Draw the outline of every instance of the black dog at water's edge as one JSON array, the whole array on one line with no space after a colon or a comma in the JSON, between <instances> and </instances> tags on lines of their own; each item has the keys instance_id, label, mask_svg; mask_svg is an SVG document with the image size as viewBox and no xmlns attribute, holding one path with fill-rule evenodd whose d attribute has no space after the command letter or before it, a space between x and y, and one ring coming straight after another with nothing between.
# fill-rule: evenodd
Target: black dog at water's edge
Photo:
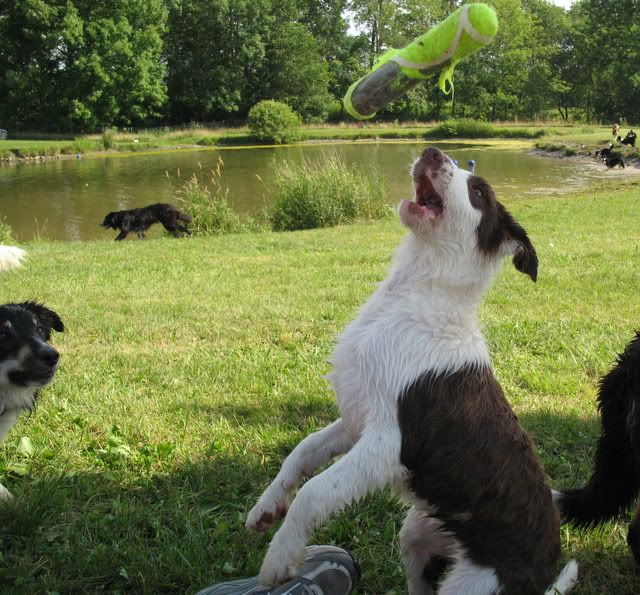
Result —
<instances>
[{"instance_id":1,"label":"black dog at water's edge","mask_svg":"<svg viewBox=\"0 0 640 595\"><path fill-rule=\"evenodd\" d=\"M554 492L554 499L564 520L583 526L592 526L613 518L629 509L635 501L640 491L640 330L618 358L615 366L600 381L598 400L602 431L597 445L593 475L588 483L582 488ZM640 565L640 507L629 525L627 541L637 564Z\"/></svg>"},{"instance_id":2,"label":"black dog at water's edge","mask_svg":"<svg viewBox=\"0 0 640 595\"><path fill-rule=\"evenodd\" d=\"M156 203L142 208L137 208L112 212L108 213L100 226L106 228L119 229L121 233L114 239L117 241L125 239L129 232L136 232L140 239L144 238L146 230L155 223L161 223L168 232L179 238L181 233L190 234L189 230L181 222L187 223L191 221L190 217L169 204L163 203Z\"/></svg>"},{"instance_id":3,"label":"black dog at water's edge","mask_svg":"<svg viewBox=\"0 0 640 595\"><path fill-rule=\"evenodd\" d=\"M595 151L595 157L601 159L606 166L611 169L616 166L623 168L625 168L625 165L621 155L613 151L613 143L609 143L610 146L599 149Z\"/></svg>"}]
</instances>

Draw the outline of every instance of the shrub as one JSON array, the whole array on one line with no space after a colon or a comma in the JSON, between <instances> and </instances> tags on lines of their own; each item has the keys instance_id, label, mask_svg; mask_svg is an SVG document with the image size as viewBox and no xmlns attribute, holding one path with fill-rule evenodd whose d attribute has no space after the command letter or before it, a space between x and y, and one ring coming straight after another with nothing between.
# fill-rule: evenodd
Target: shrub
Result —
<instances>
[{"instance_id":1,"label":"shrub","mask_svg":"<svg viewBox=\"0 0 640 595\"><path fill-rule=\"evenodd\" d=\"M116 129L108 128L103 131L102 136L102 143L105 150L109 150L109 149L113 148L114 144Z\"/></svg>"},{"instance_id":2,"label":"shrub","mask_svg":"<svg viewBox=\"0 0 640 595\"><path fill-rule=\"evenodd\" d=\"M428 136L443 138L459 137L474 138L492 138L498 135L494 126L489 123L471 119L451 119L440 124L428 132Z\"/></svg>"},{"instance_id":3,"label":"shrub","mask_svg":"<svg viewBox=\"0 0 640 595\"><path fill-rule=\"evenodd\" d=\"M99 141L93 141L90 139L82 137L76 137L71 145L73 153L80 153L80 154L95 150L99 150L98 145Z\"/></svg>"},{"instance_id":4,"label":"shrub","mask_svg":"<svg viewBox=\"0 0 640 595\"><path fill-rule=\"evenodd\" d=\"M12 234L12 230L9 224L5 222L3 218L0 218L0 244L9 244L13 243L14 239Z\"/></svg>"},{"instance_id":5,"label":"shrub","mask_svg":"<svg viewBox=\"0 0 640 595\"><path fill-rule=\"evenodd\" d=\"M513 138L538 138L546 134L545 129L535 129L519 127L497 127L488 122L465 118L461 119L452 119L444 122L427 132L426 137L441 138L494 138L498 137Z\"/></svg>"},{"instance_id":6,"label":"shrub","mask_svg":"<svg viewBox=\"0 0 640 595\"><path fill-rule=\"evenodd\" d=\"M287 166L276 172L277 193L270 217L273 230L278 231L317 228L349 223L359 219L370 219L379 218L391 211L386 202L383 180L376 172L370 177L365 176L352 167L348 167L335 156L321 163L314 165L307 163L295 167Z\"/></svg>"},{"instance_id":7,"label":"shrub","mask_svg":"<svg viewBox=\"0 0 640 595\"><path fill-rule=\"evenodd\" d=\"M177 197L183 208L192 218L189 228L193 235L207 235L231 233L238 232L244 229L239 217L230 206L228 200L229 189L224 185L222 172L224 164L222 158L218 157L216 168L212 170L209 184L205 181L202 170L190 178L179 192Z\"/></svg>"},{"instance_id":8,"label":"shrub","mask_svg":"<svg viewBox=\"0 0 640 595\"><path fill-rule=\"evenodd\" d=\"M278 144L294 142L302 137L300 127L301 121L300 116L293 111L289 106L283 103L271 100L263 100L252 107L248 115L248 125L251 132L258 140Z\"/></svg>"}]
</instances>

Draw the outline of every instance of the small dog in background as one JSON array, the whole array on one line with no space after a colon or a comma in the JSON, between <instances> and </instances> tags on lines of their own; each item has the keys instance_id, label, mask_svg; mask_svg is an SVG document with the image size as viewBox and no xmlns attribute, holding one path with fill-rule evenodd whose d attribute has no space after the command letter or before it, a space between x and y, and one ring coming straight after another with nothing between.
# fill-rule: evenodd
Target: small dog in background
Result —
<instances>
[{"instance_id":1,"label":"small dog in background","mask_svg":"<svg viewBox=\"0 0 640 595\"><path fill-rule=\"evenodd\" d=\"M554 492L554 498L564 519L578 525L592 526L611 519L627 511L633 505L640 491L640 333L639 331L618 357L616 364L599 382L598 407L601 417L601 435L597 444L593 474L587 484L581 488ZM640 507L630 523L627 540L636 562L640 567Z\"/></svg>"},{"instance_id":2,"label":"small dog in background","mask_svg":"<svg viewBox=\"0 0 640 595\"><path fill-rule=\"evenodd\" d=\"M631 146L635 148L636 138L637 137L636 133L632 130L631 129L623 139L619 135L616 139L618 143L619 141L622 145L626 145Z\"/></svg>"},{"instance_id":3,"label":"small dog in background","mask_svg":"<svg viewBox=\"0 0 640 595\"><path fill-rule=\"evenodd\" d=\"M37 402L38 390L51 382L59 365L59 352L48 344L53 330L60 332L64 331L64 325L57 313L42 305L29 301L21 303L11 303L0 306L0 440L2 440L24 410L32 410ZM11 494L0 483L0 498L8 498Z\"/></svg>"},{"instance_id":4,"label":"small dog in background","mask_svg":"<svg viewBox=\"0 0 640 595\"><path fill-rule=\"evenodd\" d=\"M604 161L605 165L610 169L611 169L617 166L624 169L625 167L624 161L620 155L612 153L610 157L605 158Z\"/></svg>"},{"instance_id":5,"label":"small dog in background","mask_svg":"<svg viewBox=\"0 0 640 595\"><path fill-rule=\"evenodd\" d=\"M161 223L167 231L177 238L182 234L190 234L188 228L180 222L187 223L191 221L191 217L181 212L172 205L164 203L156 203L142 208L137 208L112 212L108 213L100 226L106 228L119 229L121 233L114 239L117 241L124 240L129 233L136 232L140 239L145 238L145 233L150 226L156 223Z\"/></svg>"},{"instance_id":6,"label":"small dog in background","mask_svg":"<svg viewBox=\"0 0 640 595\"><path fill-rule=\"evenodd\" d=\"M613 156L614 155L613 150L612 151L614 144L610 142L608 147L606 147L602 148L595 151L595 157L599 158L603 160Z\"/></svg>"}]
</instances>

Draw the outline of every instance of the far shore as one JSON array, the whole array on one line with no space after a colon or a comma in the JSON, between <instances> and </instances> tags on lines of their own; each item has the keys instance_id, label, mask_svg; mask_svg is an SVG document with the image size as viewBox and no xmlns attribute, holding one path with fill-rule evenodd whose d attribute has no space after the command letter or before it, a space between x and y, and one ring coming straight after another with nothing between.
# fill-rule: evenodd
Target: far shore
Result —
<instances>
[{"instance_id":1,"label":"far shore","mask_svg":"<svg viewBox=\"0 0 640 595\"><path fill-rule=\"evenodd\" d=\"M428 122L403 124L376 122L328 125L305 125L302 130L303 140L296 144L367 142L471 143L493 149L505 148L531 150L556 157L593 155L596 149L606 145L611 139L610 128L606 126L542 124L513 122L509 123L491 123L489 136L479 137L465 133L464 127L458 132L442 135L441 123ZM23 135L24 138L0 140L0 163L34 163L59 159L74 159L210 149L222 150L272 147L276 145L257 143L246 127L232 128L194 128L181 130L154 129L136 133L116 132L107 141L100 133L72 138L61 135ZM637 168L638 151L624 147L617 147L625 160Z\"/></svg>"}]
</instances>

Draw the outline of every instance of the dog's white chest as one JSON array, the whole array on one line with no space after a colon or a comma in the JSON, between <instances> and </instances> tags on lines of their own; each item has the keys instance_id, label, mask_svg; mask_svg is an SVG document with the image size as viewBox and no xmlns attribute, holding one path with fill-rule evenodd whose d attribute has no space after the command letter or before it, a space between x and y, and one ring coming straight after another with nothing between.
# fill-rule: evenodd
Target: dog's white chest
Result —
<instances>
[{"instance_id":1,"label":"dog's white chest","mask_svg":"<svg viewBox=\"0 0 640 595\"><path fill-rule=\"evenodd\" d=\"M465 316L454 312L440 313L432 309L422 294L408 292L400 293L389 291L387 285L383 283L340 337L331 359L334 368L328 377L333 386L342 418L353 439L357 439L366 423L396 423L397 400L404 390L425 372L454 370L469 364L488 364L489 358L485 343L474 316Z\"/></svg>"}]
</instances>

